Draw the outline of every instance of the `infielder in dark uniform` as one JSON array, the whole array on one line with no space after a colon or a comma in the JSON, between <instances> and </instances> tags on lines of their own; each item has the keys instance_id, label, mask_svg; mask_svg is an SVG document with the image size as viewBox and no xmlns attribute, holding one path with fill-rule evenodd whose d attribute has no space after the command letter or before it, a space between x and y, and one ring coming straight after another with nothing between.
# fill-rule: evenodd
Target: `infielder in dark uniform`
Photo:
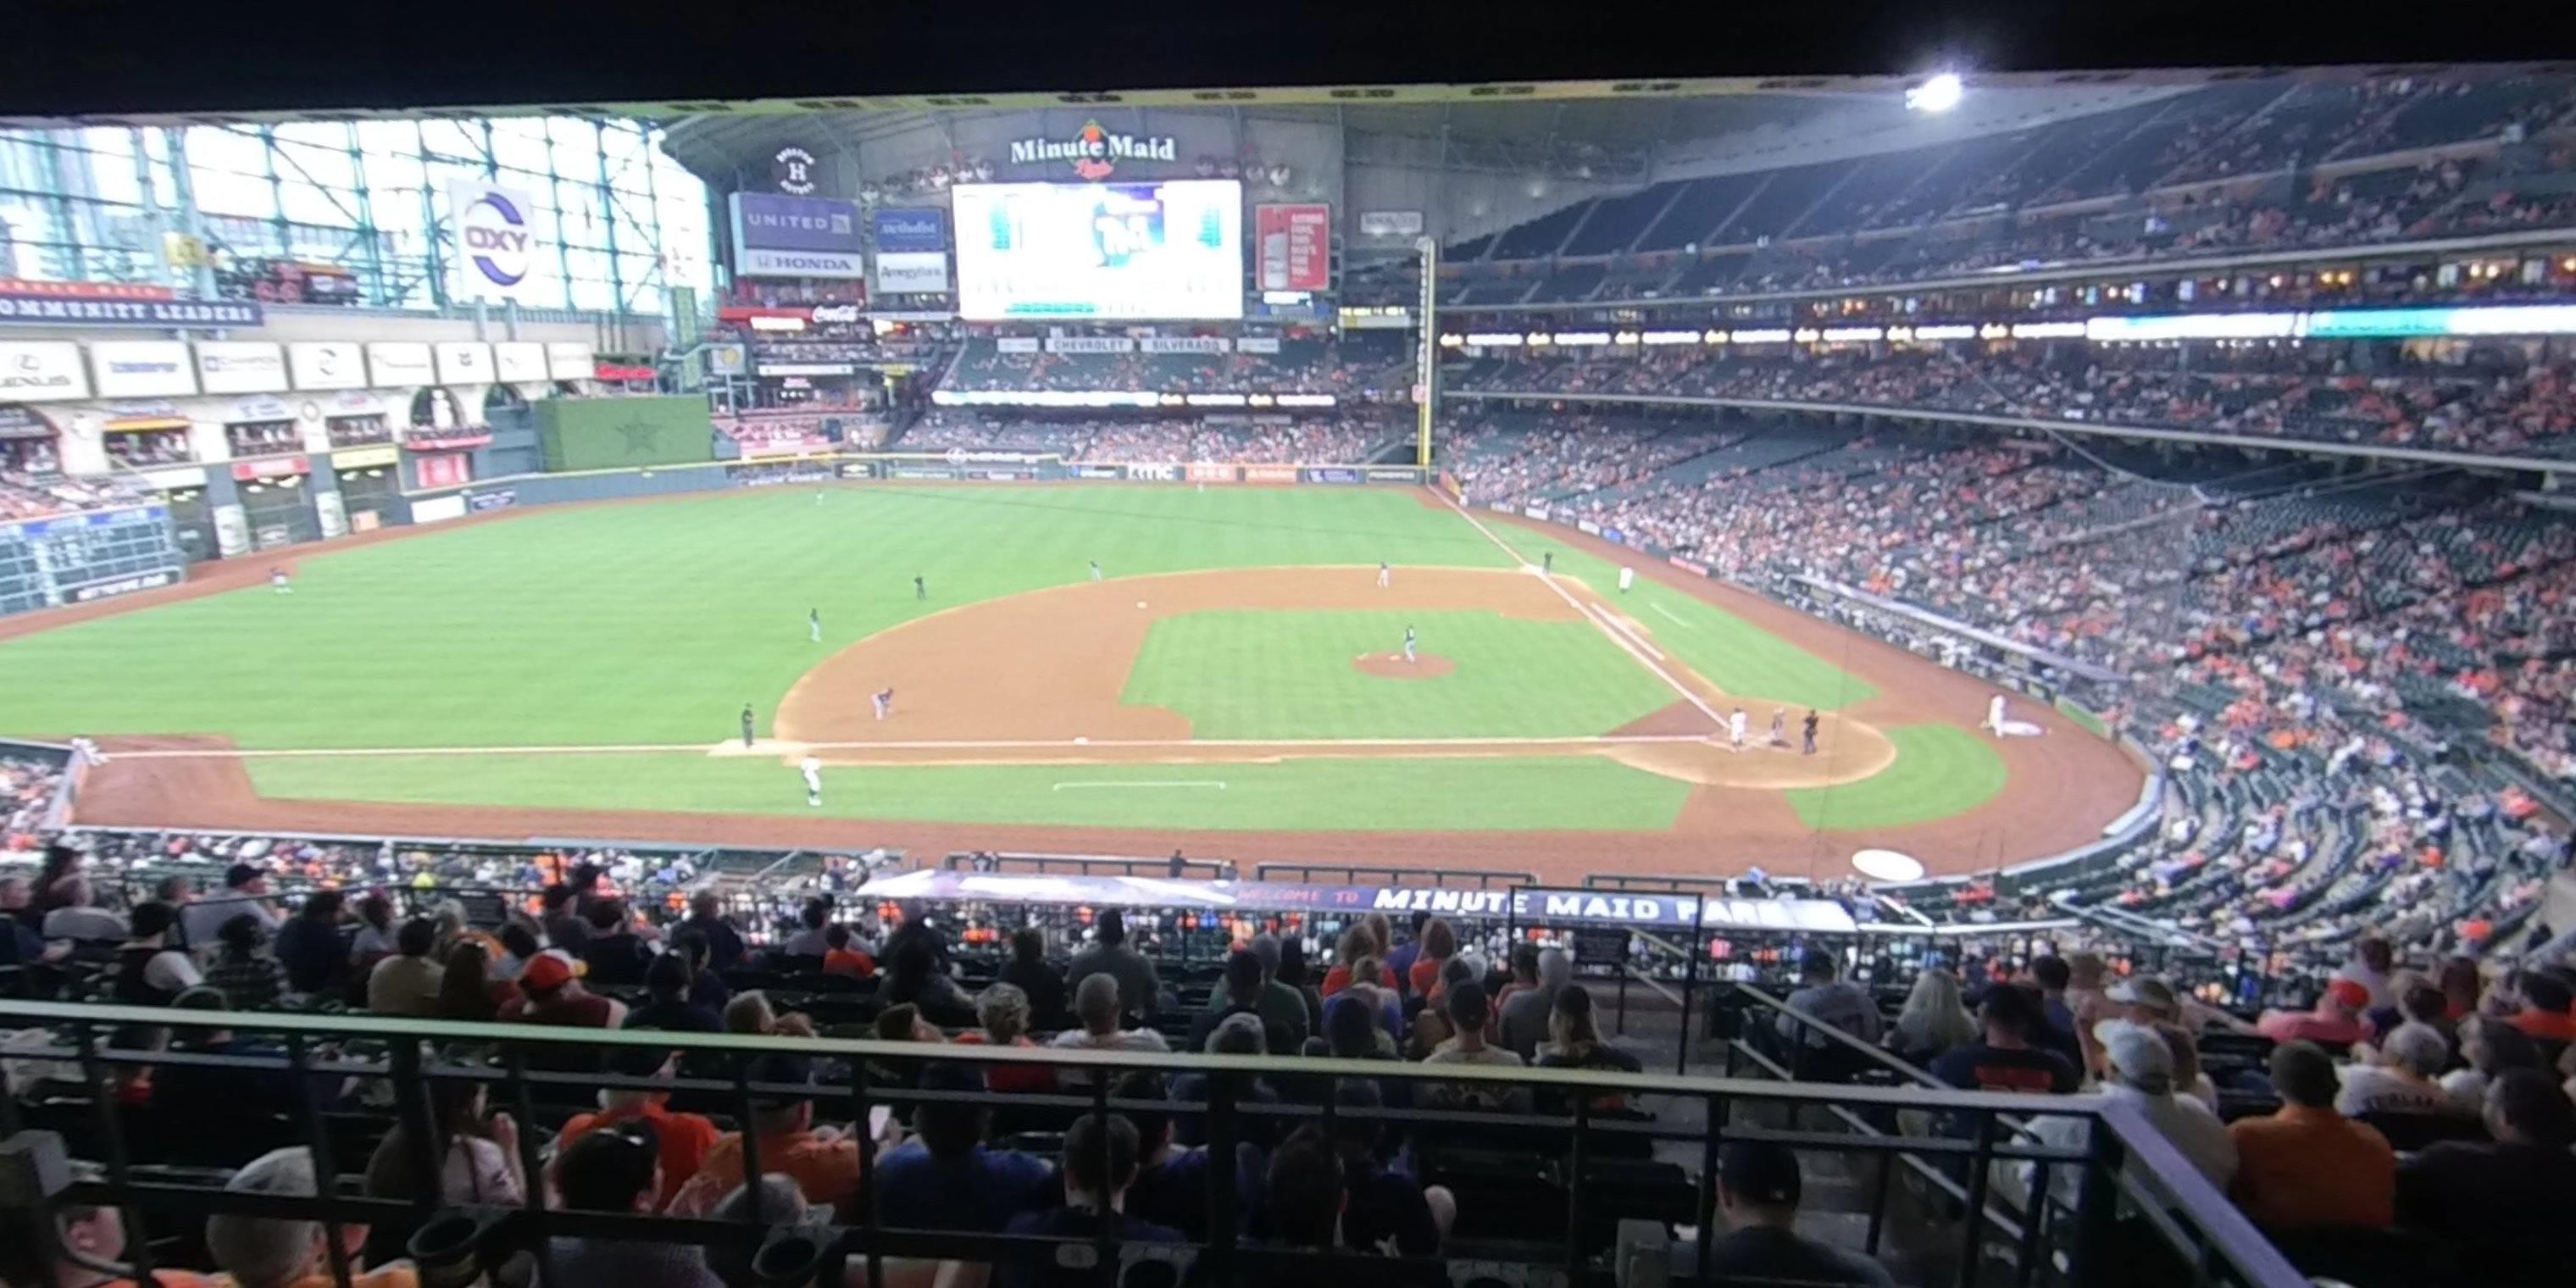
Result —
<instances>
[{"instance_id":1,"label":"infielder in dark uniform","mask_svg":"<svg viewBox=\"0 0 2576 1288\"><path fill-rule=\"evenodd\" d=\"M743 745L747 748L754 745L755 737L755 713L751 704L745 703L740 716L740 726Z\"/></svg>"},{"instance_id":2,"label":"infielder in dark uniform","mask_svg":"<svg viewBox=\"0 0 2576 1288\"><path fill-rule=\"evenodd\" d=\"M1819 717L1812 708L1803 719L1803 755L1814 755L1817 750L1817 735L1819 724Z\"/></svg>"},{"instance_id":3,"label":"infielder in dark uniform","mask_svg":"<svg viewBox=\"0 0 2576 1288\"><path fill-rule=\"evenodd\" d=\"M1553 561L1553 551L1545 551L1543 555L1543 573L1552 575Z\"/></svg>"}]
</instances>

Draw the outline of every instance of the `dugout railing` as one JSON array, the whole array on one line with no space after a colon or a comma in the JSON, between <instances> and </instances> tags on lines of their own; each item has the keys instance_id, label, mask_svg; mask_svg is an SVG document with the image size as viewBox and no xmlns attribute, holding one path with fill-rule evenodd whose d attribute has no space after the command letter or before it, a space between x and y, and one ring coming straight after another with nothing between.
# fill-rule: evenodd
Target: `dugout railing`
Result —
<instances>
[{"instance_id":1,"label":"dugout railing","mask_svg":"<svg viewBox=\"0 0 2576 1288\"><path fill-rule=\"evenodd\" d=\"M153 1240L214 1213L402 1228L435 1279L453 1283L522 1255L547 1263L551 1237L577 1236L759 1250L765 1265L795 1270L770 1282L842 1282L852 1261L882 1285L891 1261L1051 1258L1070 1243L893 1227L881 1218L873 1150L858 1150L858 1195L846 1224L802 1228L549 1210L536 1183L518 1208L451 1208L436 1201L437 1151L427 1144L434 1083L477 1082L524 1123L544 1123L539 1106L586 1098L601 1088L651 1088L715 1097L749 1123L754 1096L812 1099L817 1119L866 1123L879 1105L903 1115L925 1104L967 1102L1097 1113L1167 1113L1200 1121L1213 1158L1231 1158L1245 1138L1274 1138L1303 1123L1382 1122L1414 1134L1418 1164L1434 1135L1520 1149L1554 1179L1514 1240L1454 1238L1444 1256L1559 1275L1567 1285L1621 1282L1613 1264L1660 1256L1671 1283L1695 1281L1719 1234L1713 1177L1729 1140L1775 1140L1808 1156L1909 1156L1963 1171L1969 1212L1983 1208L1984 1176L1996 1165L2033 1167L2042 1177L2075 1168L2077 1201L2059 1218L2000 1243L1972 1222L1942 1278L1955 1284L2092 1285L2154 1281L2244 1288L2293 1288L2306 1282L2137 1112L2107 1098L1998 1095L1921 1088L1263 1057L1170 1056L778 1037L583 1030L0 1001L0 1025L46 1031L0 1052L0 1063L55 1061L92 1089L111 1086L118 1068L218 1068L290 1079L349 1078L384 1087L414 1149L396 1152L420 1199L399 1202L352 1191L362 1167L328 1109L308 1095L255 1145L310 1148L318 1196L249 1195L223 1189L224 1171L155 1164L156 1137L111 1093L0 1104L11 1238L45 1256L63 1205L116 1206L127 1220L134 1272L148 1272ZM1128 1282L1140 1260L1212 1285L1290 1269L1312 1283L1357 1270L1345 1254L1258 1247L1239 1236L1234 1169L1208 1168L1206 1239L1170 1248L1116 1244L1104 1221L1088 1257L1102 1284ZM1562 1113L1493 1113L1335 1106L1334 1079L1527 1091L1561 1100ZM1088 1078L1085 1091L1059 1095L917 1090L917 1077L879 1082L869 1070L917 1071L930 1064L1044 1065ZM721 1077L651 1080L555 1069L618 1046L677 1050ZM1941 1131L1841 1132L1764 1125L1805 1110L1876 1123L1915 1111L1941 1120ZM1204 1075L1199 1099L1128 1101L1110 1076L1125 1071ZM779 1085L751 1081L749 1057L775 1052L840 1070L828 1082ZM2009 1119L2062 1115L2084 1123L2081 1146L2043 1147L2009 1134ZM545 1164L537 1130L521 1131L517 1149L531 1178ZM191 1041L218 1029L266 1044L256 1051ZM352 1267L331 1238L330 1279L345 1288ZM1260 1097L1254 1087L1307 1088L1322 1084L1325 1095ZM1595 1108L1611 1092L1652 1113ZM745 1145L745 1174L762 1173L757 1137ZM1462 1228L1473 1205L1507 1198L1460 1195ZM136 1035L171 1033L173 1050Z\"/></svg>"}]
</instances>

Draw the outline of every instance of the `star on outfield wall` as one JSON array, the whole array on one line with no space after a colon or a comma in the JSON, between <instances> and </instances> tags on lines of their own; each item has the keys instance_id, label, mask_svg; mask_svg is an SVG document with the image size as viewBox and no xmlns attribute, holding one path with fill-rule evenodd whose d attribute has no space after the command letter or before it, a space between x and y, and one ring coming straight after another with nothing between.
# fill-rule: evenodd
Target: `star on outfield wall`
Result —
<instances>
[{"instance_id":1,"label":"star on outfield wall","mask_svg":"<svg viewBox=\"0 0 2576 1288\"><path fill-rule=\"evenodd\" d=\"M656 427L650 422L636 421L618 426L617 430L625 439L627 453L631 455L646 454L653 449L656 436Z\"/></svg>"}]
</instances>

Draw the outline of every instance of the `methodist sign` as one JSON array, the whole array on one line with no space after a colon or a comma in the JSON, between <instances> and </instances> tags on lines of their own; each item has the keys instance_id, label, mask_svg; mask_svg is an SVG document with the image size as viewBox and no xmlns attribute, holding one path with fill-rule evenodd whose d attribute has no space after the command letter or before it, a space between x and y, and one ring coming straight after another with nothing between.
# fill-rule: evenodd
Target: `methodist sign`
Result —
<instances>
[{"instance_id":1,"label":"methodist sign","mask_svg":"<svg viewBox=\"0 0 2576 1288\"><path fill-rule=\"evenodd\" d=\"M738 192L729 197L735 274L740 277L865 280L866 264L858 205L846 200Z\"/></svg>"},{"instance_id":2,"label":"methodist sign","mask_svg":"<svg viewBox=\"0 0 2576 1288\"><path fill-rule=\"evenodd\" d=\"M877 209L873 217L876 258L875 290L878 294L943 293L949 289L946 227L944 212L935 208Z\"/></svg>"},{"instance_id":3,"label":"methodist sign","mask_svg":"<svg viewBox=\"0 0 2576 1288\"><path fill-rule=\"evenodd\" d=\"M528 192L479 179L462 179L448 185L454 241L454 297L462 300L560 302L545 269L555 250L541 241L534 228L535 203Z\"/></svg>"}]
</instances>

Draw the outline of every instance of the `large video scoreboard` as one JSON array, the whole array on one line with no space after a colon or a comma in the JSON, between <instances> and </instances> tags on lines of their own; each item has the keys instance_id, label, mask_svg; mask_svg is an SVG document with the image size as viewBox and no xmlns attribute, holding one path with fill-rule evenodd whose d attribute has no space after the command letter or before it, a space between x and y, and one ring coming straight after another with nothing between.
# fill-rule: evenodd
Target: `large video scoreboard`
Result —
<instances>
[{"instance_id":1,"label":"large video scoreboard","mask_svg":"<svg viewBox=\"0 0 2576 1288\"><path fill-rule=\"evenodd\" d=\"M0 614L80 603L178 583L183 579L185 562L172 540L167 508L156 505L71 514L0 524Z\"/></svg>"},{"instance_id":2,"label":"large video scoreboard","mask_svg":"<svg viewBox=\"0 0 2576 1288\"><path fill-rule=\"evenodd\" d=\"M1239 180L1176 180L1161 182L1082 184L1021 183L959 185L952 190L960 316L972 320L1238 320L1244 314L1246 277L1242 246L1243 196Z\"/></svg>"}]
</instances>

